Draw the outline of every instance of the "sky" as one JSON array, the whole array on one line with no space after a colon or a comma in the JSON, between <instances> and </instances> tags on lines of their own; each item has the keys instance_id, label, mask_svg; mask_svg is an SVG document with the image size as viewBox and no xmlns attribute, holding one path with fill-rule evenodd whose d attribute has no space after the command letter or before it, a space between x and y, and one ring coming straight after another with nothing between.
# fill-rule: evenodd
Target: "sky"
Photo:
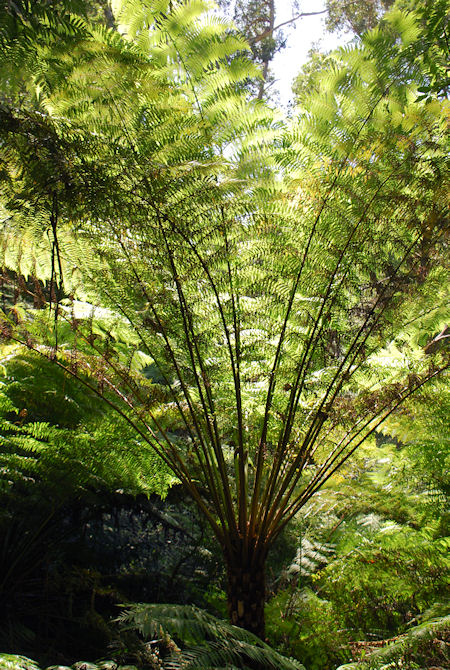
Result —
<instances>
[{"instance_id":1,"label":"sky","mask_svg":"<svg viewBox=\"0 0 450 670\"><path fill-rule=\"evenodd\" d=\"M279 93L279 101L283 107L287 108L292 98L291 88L293 79L298 73L301 67L308 59L308 52L314 44L320 41L320 50L328 51L346 43L352 36L326 33L325 29L325 15L314 16L304 17L295 23L295 29L293 24L284 28L284 32L287 39L287 46L276 55L271 65L277 81L274 86ZM293 17L291 0L276 0L276 25ZM325 6L325 0L302 0L300 6L302 12L313 12L323 10Z\"/></svg>"},{"instance_id":2,"label":"sky","mask_svg":"<svg viewBox=\"0 0 450 670\"><path fill-rule=\"evenodd\" d=\"M293 23L282 28L287 46L277 53L271 63L271 70L275 76L275 81L271 90L270 97L272 102L288 110L292 99L292 81L299 72L301 67L308 59L310 48L317 44L321 51L329 51L347 43L354 36L350 33L342 34L328 33L325 29L325 14L312 16L306 16ZM296 0L301 9L293 10L294 0L275 0L276 15L275 22L276 26L287 21L299 13L319 12L325 9L325 0ZM233 16L234 6L234 1L230 0L227 15L228 19Z\"/></svg>"}]
</instances>

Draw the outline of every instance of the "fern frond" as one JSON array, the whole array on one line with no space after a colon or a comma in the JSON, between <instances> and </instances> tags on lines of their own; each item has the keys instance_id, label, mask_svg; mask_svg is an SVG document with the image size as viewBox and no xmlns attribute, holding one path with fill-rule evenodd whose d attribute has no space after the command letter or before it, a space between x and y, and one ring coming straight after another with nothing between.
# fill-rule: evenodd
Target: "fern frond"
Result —
<instances>
[{"instance_id":1,"label":"fern frond","mask_svg":"<svg viewBox=\"0 0 450 670\"><path fill-rule=\"evenodd\" d=\"M276 652L251 633L216 618L204 611L192 606L166 605L140 603L126 609L117 619L123 631L137 630L145 639L159 637L162 633L167 633L183 646L182 651L165 661L163 666L171 670L178 668L204 668L210 670L233 667L240 668L251 668L255 664L262 669L285 670L303 670L303 666L296 661L287 659Z\"/></svg>"}]
</instances>

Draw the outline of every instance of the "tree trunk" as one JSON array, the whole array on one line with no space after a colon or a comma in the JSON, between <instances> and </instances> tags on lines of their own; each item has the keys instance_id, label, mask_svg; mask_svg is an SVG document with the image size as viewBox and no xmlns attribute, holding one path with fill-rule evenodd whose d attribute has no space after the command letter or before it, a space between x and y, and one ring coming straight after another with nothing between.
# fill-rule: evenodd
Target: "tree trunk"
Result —
<instances>
[{"instance_id":1,"label":"tree trunk","mask_svg":"<svg viewBox=\"0 0 450 670\"><path fill-rule=\"evenodd\" d=\"M250 558L245 562L239 554L227 559L227 565L228 587L227 592L229 616L232 624L244 628L264 640L265 632L264 604L265 600L265 559L254 562Z\"/></svg>"},{"instance_id":2,"label":"tree trunk","mask_svg":"<svg viewBox=\"0 0 450 670\"><path fill-rule=\"evenodd\" d=\"M272 61L274 56L274 51L272 50L264 55L263 63L263 77L259 84L259 88L257 97L258 101L263 99L269 68L270 61ZM275 4L274 0L269 0L267 4L269 12L268 19L269 24L266 33L267 33L266 37L271 40L273 39L273 34L275 23Z\"/></svg>"}]
</instances>

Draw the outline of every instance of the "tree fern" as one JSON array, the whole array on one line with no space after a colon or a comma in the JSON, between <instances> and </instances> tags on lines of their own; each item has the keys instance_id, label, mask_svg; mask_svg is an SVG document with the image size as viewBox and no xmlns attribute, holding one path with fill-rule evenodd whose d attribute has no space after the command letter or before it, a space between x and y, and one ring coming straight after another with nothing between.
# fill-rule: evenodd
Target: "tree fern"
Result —
<instances>
[{"instance_id":1,"label":"tree fern","mask_svg":"<svg viewBox=\"0 0 450 670\"><path fill-rule=\"evenodd\" d=\"M83 37L70 50L34 47L40 78L32 71L27 82L42 91L39 110L6 105L2 148L6 166L4 197L6 215L45 220L51 230L48 299L55 320L51 328L43 315L14 309L4 317L5 332L53 361L116 410L141 440L154 450L194 498L221 543L229 574L229 604L232 621L263 635L264 569L267 552L288 522L398 406L447 366L444 351L414 356L406 345L402 370L382 384L378 373L380 352L398 336L395 346L402 350L406 324L423 316L424 306L444 276L443 257L449 217L444 205L445 180L448 174L446 103L435 98L429 105L416 101L422 74L411 62L411 45L421 32L416 16L395 13L386 27L369 34L362 48L348 48L321 81L321 95L305 100L303 114L289 126L261 103L248 101L243 84L249 67L241 55L243 46L225 25L204 11L205 3L133 2L115 3L120 33L82 24ZM78 319L71 304L81 292L91 304L105 307L134 334L132 357L137 349L151 359L163 381L163 394L132 365L110 325L99 337L95 316ZM77 243L68 246L68 257L58 233L70 225ZM64 276L71 267L81 286L67 282L71 295L64 296Z\"/></svg>"}]
</instances>

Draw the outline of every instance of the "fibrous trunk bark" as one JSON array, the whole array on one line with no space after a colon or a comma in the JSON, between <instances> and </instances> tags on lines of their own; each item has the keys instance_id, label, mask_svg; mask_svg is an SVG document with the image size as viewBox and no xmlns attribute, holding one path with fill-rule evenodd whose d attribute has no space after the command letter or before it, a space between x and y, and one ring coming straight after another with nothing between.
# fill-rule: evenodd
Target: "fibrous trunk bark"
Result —
<instances>
[{"instance_id":1,"label":"fibrous trunk bark","mask_svg":"<svg viewBox=\"0 0 450 670\"><path fill-rule=\"evenodd\" d=\"M227 558L227 567L228 587L227 592L229 616L231 623L243 628L264 639L265 631L264 604L265 600L265 559L252 560L252 556L246 560L242 560L242 555L238 554Z\"/></svg>"}]
</instances>

